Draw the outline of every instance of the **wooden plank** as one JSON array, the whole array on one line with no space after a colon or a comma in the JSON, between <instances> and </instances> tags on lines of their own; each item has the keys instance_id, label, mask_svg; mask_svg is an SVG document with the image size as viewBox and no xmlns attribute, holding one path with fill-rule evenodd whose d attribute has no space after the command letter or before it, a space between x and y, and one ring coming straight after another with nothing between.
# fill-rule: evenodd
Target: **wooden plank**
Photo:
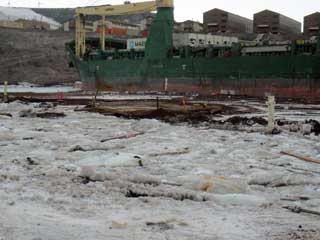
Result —
<instances>
[{"instance_id":1,"label":"wooden plank","mask_svg":"<svg viewBox=\"0 0 320 240\"><path fill-rule=\"evenodd\" d=\"M320 160L318 160L308 157L303 156L290 152L285 151L281 151L281 154L287 155L293 157L294 157L300 160L308 162L320 164Z\"/></svg>"}]
</instances>

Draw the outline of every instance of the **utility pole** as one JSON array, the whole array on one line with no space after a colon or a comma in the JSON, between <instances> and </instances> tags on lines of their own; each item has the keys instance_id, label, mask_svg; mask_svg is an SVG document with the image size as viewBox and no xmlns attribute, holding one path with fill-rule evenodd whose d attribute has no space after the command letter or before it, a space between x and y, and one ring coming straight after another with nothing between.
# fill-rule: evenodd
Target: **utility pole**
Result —
<instances>
[{"instance_id":1,"label":"utility pole","mask_svg":"<svg viewBox=\"0 0 320 240\"><path fill-rule=\"evenodd\" d=\"M319 27L317 41L317 49L316 53L319 57L320 55L320 21L319 23Z\"/></svg>"},{"instance_id":2,"label":"utility pole","mask_svg":"<svg viewBox=\"0 0 320 240\"><path fill-rule=\"evenodd\" d=\"M40 4L41 6L40 0L38 0L38 8L40 8Z\"/></svg>"},{"instance_id":3,"label":"utility pole","mask_svg":"<svg viewBox=\"0 0 320 240\"><path fill-rule=\"evenodd\" d=\"M10 9L11 5L11 1L9 0L8 2L8 6Z\"/></svg>"}]
</instances>

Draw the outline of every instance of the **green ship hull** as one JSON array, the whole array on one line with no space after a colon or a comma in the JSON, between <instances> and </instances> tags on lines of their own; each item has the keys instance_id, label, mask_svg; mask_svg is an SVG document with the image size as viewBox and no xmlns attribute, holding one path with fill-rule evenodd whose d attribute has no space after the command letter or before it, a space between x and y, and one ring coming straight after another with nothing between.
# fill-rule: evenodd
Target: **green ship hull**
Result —
<instances>
[{"instance_id":1,"label":"green ship hull","mask_svg":"<svg viewBox=\"0 0 320 240\"><path fill-rule=\"evenodd\" d=\"M240 56L235 49L229 50L237 53L230 56L211 56L207 50L201 54L188 53L188 48L184 48L176 57L172 52L173 10L169 8L159 10L153 23L143 56L131 51L124 54L119 52L98 54L94 57L80 59L75 57L72 43L67 45L70 58L77 69L85 88L93 90L132 91L172 92L179 93L195 93L207 95L218 94L246 95L251 96L265 96L271 94L281 97L291 97L320 99L320 47L319 41L313 54L300 54L293 51L289 54L278 56L274 55L260 56Z\"/></svg>"}]
</instances>

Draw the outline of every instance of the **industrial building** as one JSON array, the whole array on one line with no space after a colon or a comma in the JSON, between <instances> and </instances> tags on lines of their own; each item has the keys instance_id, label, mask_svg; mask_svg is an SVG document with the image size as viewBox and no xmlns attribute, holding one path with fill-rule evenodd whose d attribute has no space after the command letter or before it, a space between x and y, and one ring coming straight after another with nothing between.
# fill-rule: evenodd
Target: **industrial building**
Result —
<instances>
[{"instance_id":1,"label":"industrial building","mask_svg":"<svg viewBox=\"0 0 320 240\"><path fill-rule=\"evenodd\" d=\"M180 23L176 23L175 26L175 30L178 32L195 33L199 33L203 32L203 24L196 21L188 20Z\"/></svg>"},{"instance_id":2,"label":"industrial building","mask_svg":"<svg viewBox=\"0 0 320 240\"><path fill-rule=\"evenodd\" d=\"M312 37L310 36L315 36L318 34L320 27L320 12L315 12L315 13L308 15L304 17L304 34L307 36Z\"/></svg>"},{"instance_id":3,"label":"industrial building","mask_svg":"<svg viewBox=\"0 0 320 240\"><path fill-rule=\"evenodd\" d=\"M48 23L41 21L33 20L19 19L14 22L21 23L24 29L35 29L44 30L48 30L50 29L50 25Z\"/></svg>"},{"instance_id":4,"label":"industrial building","mask_svg":"<svg viewBox=\"0 0 320 240\"><path fill-rule=\"evenodd\" d=\"M215 8L204 13L203 16L203 20L204 28L205 32L210 33L252 33L253 29L253 21L244 17L235 14L219 9Z\"/></svg>"},{"instance_id":5,"label":"industrial building","mask_svg":"<svg viewBox=\"0 0 320 240\"><path fill-rule=\"evenodd\" d=\"M301 34L301 23L293 19L276 12L268 10L265 10L254 14L254 33L259 34L267 34L269 33L282 35L287 37L294 36Z\"/></svg>"}]
</instances>

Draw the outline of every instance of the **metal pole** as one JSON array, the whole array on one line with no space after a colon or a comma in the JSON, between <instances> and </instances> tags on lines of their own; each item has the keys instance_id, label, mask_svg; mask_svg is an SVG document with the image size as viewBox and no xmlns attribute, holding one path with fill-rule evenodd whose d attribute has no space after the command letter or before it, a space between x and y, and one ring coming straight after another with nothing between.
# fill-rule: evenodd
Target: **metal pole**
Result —
<instances>
[{"instance_id":1,"label":"metal pole","mask_svg":"<svg viewBox=\"0 0 320 240\"><path fill-rule=\"evenodd\" d=\"M319 22L319 27L317 41L317 51L316 53L319 57L320 55L320 24Z\"/></svg>"},{"instance_id":2,"label":"metal pole","mask_svg":"<svg viewBox=\"0 0 320 240\"><path fill-rule=\"evenodd\" d=\"M101 39L100 37L101 43L101 50L104 51L105 51L105 43L106 29L106 25L105 16L102 16L100 33L101 35Z\"/></svg>"},{"instance_id":3,"label":"metal pole","mask_svg":"<svg viewBox=\"0 0 320 240\"><path fill-rule=\"evenodd\" d=\"M84 56L86 50L85 47L86 42L85 39L85 16L80 14L76 16L75 21L76 28L75 31L75 35L76 55L78 57L83 57L83 54Z\"/></svg>"}]
</instances>

